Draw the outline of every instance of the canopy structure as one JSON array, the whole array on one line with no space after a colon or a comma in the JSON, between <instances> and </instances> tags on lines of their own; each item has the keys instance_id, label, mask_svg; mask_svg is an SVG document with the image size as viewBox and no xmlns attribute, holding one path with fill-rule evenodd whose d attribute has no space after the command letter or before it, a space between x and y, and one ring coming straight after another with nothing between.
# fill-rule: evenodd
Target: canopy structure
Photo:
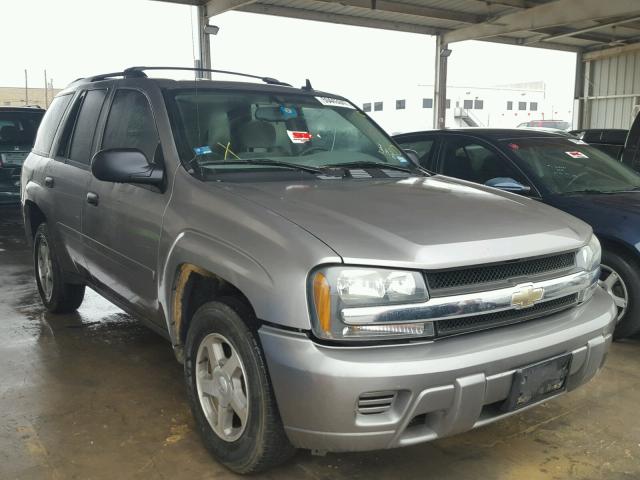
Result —
<instances>
[{"instance_id":1,"label":"canopy structure","mask_svg":"<svg viewBox=\"0 0 640 480\"><path fill-rule=\"evenodd\" d=\"M434 126L444 127L447 61L450 44L467 40L478 40L575 52L579 55L576 76L576 98L584 98L584 58L594 59L597 54L606 55L620 51L625 52L640 48L640 0L393 0L160 0L199 7L201 38L201 58L206 68L209 57L208 39L203 30L209 18L231 10L357 26L426 34L436 36L436 66L434 100Z\"/></svg>"}]
</instances>

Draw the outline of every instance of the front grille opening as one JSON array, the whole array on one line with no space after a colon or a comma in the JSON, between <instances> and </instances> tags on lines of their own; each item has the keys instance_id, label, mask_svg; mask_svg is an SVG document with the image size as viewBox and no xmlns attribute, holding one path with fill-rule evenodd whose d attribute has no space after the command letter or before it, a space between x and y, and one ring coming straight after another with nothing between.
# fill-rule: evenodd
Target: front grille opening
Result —
<instances>
[{"instance_id":1,"label":"front grille opening","mask_svg":"<svg viewBox=\"0 0 640 480\"><path fill-rule=\"evenodd\" d=\"M389 391L383 392L370 392L361 394L358 400L357 409L357 413L364 415L372 415L385 413L390 410L397 396L397 392Z\"/></svg>"},{"instance_id":2,"label":"front grille opening","mask_svg":"<svg viewBox=\"0 0 640 480\"><path fill-rule=\"evenodd\" d=\"M437 290L477 285L504 281L512 278L527 277L550 273L555 273L565 270L569 270L575 267L575 252L571 252L562 254L526 260L467 268L427 272L426 276L430 290Z\"/></svg>"},{"instance_id":3,"label":"front grille opening","mask_svg":"<svg viewBox=\"0 0 640 480\"><path fill-rule=\"evenodd\" d=\"M567 308L576 304L578 300L578 294L573 294L567 296L545 302L539 303L531 307L520 310L507 310L498 312L444 320L435 322L436 330L436 336L440 337L460 334L504 326L550 315Z\"/></svg>"}]
</instances>

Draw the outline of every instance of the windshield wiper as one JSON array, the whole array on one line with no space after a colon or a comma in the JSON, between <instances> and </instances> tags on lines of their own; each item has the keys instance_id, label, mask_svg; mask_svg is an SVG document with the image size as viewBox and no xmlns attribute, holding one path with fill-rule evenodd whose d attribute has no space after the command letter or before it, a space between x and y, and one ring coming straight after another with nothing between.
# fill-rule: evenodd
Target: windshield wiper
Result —
<instances>
[{"instance_id":1,"label":"windshield wiper","mask_svg":"<svg viewBox=\"0 0 640 480\"><path fill-rule=\"evenodd\" d=\"M604 191L592 189L585 189L583 190L577 190L573 191L563 192L562 195L577 195L581 194L594 195L604 195L616 193L620 193L615 191L608 192L610 191Z\"/></svg>"},{"instance_id":2,"label":"windshield wiper","mask_svg":"<svg viewBox=\"0 0 640 480\"><path fill-rule=\"evenodd\" d=\"M335 168L372 168L387 169L401 171L408 173L414 173L414 171L408 168L388 164L380 162L364 161L357 161L355 162L339 163L323 165L324 167Z\"/></svg>"},{"instance_id":3,"label":"windshield wiper","mask_svg":"<svg viewBox=\"0 0 640 480\"><path fill-rule=\"evenodd\" d=\"M293 163L269 159L267 158L260 158L258 159L240 159L228 160L210 161L199 163L199 167L211 165L238 165L242 164L255 165L276 166L288 168L315 174L324 174L325 172L321 169L309 166L305 166Z\"/></svg>"}]
</instances>

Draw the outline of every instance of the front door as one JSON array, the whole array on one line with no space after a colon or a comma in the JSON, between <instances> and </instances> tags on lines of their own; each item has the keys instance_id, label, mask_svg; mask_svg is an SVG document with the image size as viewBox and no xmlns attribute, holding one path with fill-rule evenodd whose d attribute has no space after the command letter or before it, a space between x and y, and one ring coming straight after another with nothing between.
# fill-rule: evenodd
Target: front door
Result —
<instances>
[{"instance_id":1,"label":"front door","mask_svg":"<svg viewBox=\"0 0 640 480\"><path fill-rule=\"evenodd\" d=\"M131 184L119 184L101 181L91 176L84 208L85 257L87 268L96 283L148 319L155 320L158 309L157 295L158 255L162 218L168 195L156 187ZM119 89L115 93L107 119L100 149L134 148L143 152L150 163L162 163L162 153L153 113L147 97L140 91L132 89Z\"/></svg>"}]
</instances>

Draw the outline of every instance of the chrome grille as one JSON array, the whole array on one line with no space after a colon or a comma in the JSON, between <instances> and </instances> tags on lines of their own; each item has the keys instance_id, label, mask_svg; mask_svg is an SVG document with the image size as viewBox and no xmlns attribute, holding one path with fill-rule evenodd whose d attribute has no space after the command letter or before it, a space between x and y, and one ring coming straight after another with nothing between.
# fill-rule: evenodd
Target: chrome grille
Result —
<instances>
[{"instance_id":1,"label":"chrome grille","mask_svg":"<svg viewBox=\"0 0 640 480\"><path fill-rule=\"evenodd\" d=\"M390 409L396 397L396 392L386 391L388 392L370 392L361 394L358 400L357 411L361 414L366 415L379 414L384 413Z\"/></svg>"},{"instance_id":2,"label":"chrome grille","mask_svg":"<svg viewBox=\"0 0 640 480\"><path fill-rule=\"evenodd\" d=\"M472 332L499 327L522 322L547 316L577 304L578 300L578 294L574 294L545 302L539 303L531 307L520 310L508 310L492 313L444 320L435 322L436 328L436 336L441 337Z\"/></svg>"},{"instance_id":3,"label":"chrome grille","mask_svg":"<svg viewBox=\"0 0 640 480\"><path fill-rule=\"evenodd\" d=\"M567 271L575 267L575 252L524 260L467 268L427 272L426 277L431 292L444 289L466 287L503 282L513 278L524 278L546 274Z\"/></svg>"}]
</instances>

